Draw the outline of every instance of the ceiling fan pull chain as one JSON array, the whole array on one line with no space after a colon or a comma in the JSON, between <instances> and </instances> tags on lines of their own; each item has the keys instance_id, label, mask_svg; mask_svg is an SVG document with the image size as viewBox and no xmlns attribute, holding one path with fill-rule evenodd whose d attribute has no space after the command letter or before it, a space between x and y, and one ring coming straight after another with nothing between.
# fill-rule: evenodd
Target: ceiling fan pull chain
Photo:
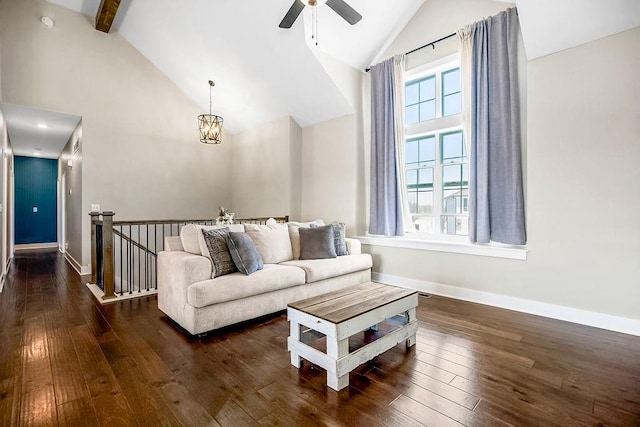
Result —
<instances>
[{"instance_id":1,"label":"ceiling fan pull chain","mask_svg":"<svg viewBox=\"0 0 640 427\"><path fill-rule=\"evenodd\" d=\"M315 34L316 32L315 41L315 45L318 46L318 36L319 32L318 19L318 13L317 8L314 8L315 16Z\"/></svg>"}]
</instances>

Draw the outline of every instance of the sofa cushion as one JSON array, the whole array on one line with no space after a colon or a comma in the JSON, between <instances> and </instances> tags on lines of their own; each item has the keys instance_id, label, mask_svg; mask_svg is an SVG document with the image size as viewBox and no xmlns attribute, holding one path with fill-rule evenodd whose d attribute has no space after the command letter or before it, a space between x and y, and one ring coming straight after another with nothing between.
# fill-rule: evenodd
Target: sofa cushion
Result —
<instances>
[{"instance_id":1,"label":"sofa cushion","mask_svg":"<svg viewBox=\"0 0 640 427\"><path fill-rule=\"evenodd\" d=\"M229 251L236 267L240 272L246 275L249 275L263 268L263 261L256 249L252 239L245 232L229 232L226 239Z\"/></svg>"},{"instance_id":2,"label":"sofa cushion","mask_svg":"<svg viewBox=\"0 0 640 427\"><path fill-rule=\"evenodd\" d=\"M223 229L201 230L209 251L213 266L213 276L214 278L234 272L238 271L232 258L226 241L226 238L229 233L228 228L221 228Z\"/></svg>"},{"instance_id":3,"label":"sofa cushion","mask_svg":"<svg viewBox=\"0 0 640 427\"><path fill-rule=\"evenodd\" d=\"M372 266L372 257L368 254L360 254L358 255L347 255L335 258L327 259L299 260L294 260L282 263L281 266L294 266L303 269L306 275L306 282L310 283L347 274L354 272L370 269Z\"/></svg>"},{"instance_id":4,"label":"sofa cushion","mask_svg":"<svg viewBox=\"0 0 640 427\"><path fill-rule=\"evenodd\" d=\"M333 226L331 225L317 227L305 228L299 228L300 238L300 259L316 259L335 258L336 256Z\"/></svg>"},{"instance_id":5,"label":"sofa cushion","mask_svg":"<svg viewBox=\"0 0 640 427\"><path fill-rule=\"evenodd\" d=\"M248 276L238 272L192 284L187 290L187 302L197 308L223 302L237 300L247 297L305 284L305 273L302 269L292 266L266 264L264 268ZM242 310L242 305L238 304L238 310Z\"/></svg>"},{"instance_id":6,"label":"sofa cushion","mask_svg":"<svg viewBox=\"0 0 640 427\"><path fill-rule=\"evenodd\" d=\"M193 254L205 256L210 259L207 246L203 239L201 230L221 229L227 227L232 231L244 231L244 227L242 224L222 225L213 225L207 226L200 224L185 224L180 230L180 237L182 245L185 251Z\"/></svg>"},{"instance_id":7,"label":"sofa cushion","mask_svg":"<svg viewBox=\"0 0 640 427\"><path fill-rule=\"evenodd\" d=\"M307 222L291 222L287 223L292 249L293 255L293 259L296 260L300 258L300 246L299 227L309 228L311 226L321 226L326 225L322 219L318 219L313 221Z\"/></svg>"},{"instance_id":8,"label":"sofa cushion","mask_svg":"<svg viewBox=\"0 0 640 427\"><path fill-rule=\"evenodd\" d=\"M202 225L196 224L186 224L181 228L180 233L180 237L181 241L184 251L197 255L202 255L201 247L200 246L198 237L201 233ZM210 226L206 229L223 228L216 226Z\"/></svg>"},{"instance_id":9,"label":"sofa cushion","mask_svg":"<svg viewBox=\"0 0 640 427\"><path fill-rule=\"evenodd\" d=\"M250 224L245 224L245 231L252 239L265 264L277 264L284 261L288 261L293 259L292 247L289 237L288 228L286 224L277 223L268 225Z\"/></svg>"}]
</instances>

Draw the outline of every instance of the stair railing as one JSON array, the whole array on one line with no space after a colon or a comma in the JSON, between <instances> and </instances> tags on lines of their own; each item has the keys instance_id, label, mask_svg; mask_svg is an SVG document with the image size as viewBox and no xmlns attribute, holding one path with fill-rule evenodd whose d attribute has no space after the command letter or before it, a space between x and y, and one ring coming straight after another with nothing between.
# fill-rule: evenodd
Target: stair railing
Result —
<instances>
[{"instance_id":1,"label":"stair railing","mask_svg":"<svg viewBox=\"0 0 640 427\"><path fill-rule=\"evenodd\" d=\"M96 284L103 292L102 300L107 300L127 295L132 296L136 294L144 295L157 290L157 253L164 249L165 237L179 235L181 227L188 224L215 225L216 219L172 220L123 221L112 221L115 213L108 211L91 213L91 283ZM234 219L235 224L265 224L270 217ZM277 222L288 222L289 216L273 217Z\"/></svg>"}]
</instances>

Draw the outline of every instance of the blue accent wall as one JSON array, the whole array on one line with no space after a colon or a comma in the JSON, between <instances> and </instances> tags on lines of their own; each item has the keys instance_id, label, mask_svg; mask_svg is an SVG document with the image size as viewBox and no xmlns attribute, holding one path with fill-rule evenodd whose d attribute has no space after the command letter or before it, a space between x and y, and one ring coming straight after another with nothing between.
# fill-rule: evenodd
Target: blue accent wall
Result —
<instances>
[{"instance_id":1,"label":"blue accent wall","mask_svg":"<svg viewBox=\"0 0 640 427\"><path fill-rule=\"evenodd\" d=\"M54 159L47 159L16 156L14 160L15 216L15 244L48 243L57 242L57 181L58 161ZM37 207L37 212L34 212L34 207Z\"/></svg>"}]
</instances>

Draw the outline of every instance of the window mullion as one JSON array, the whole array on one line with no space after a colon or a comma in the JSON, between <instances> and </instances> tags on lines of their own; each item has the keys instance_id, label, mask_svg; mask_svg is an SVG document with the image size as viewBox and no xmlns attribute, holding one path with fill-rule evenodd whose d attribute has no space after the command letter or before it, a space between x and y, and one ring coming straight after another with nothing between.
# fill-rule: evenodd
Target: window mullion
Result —
<instances>
[{"instance_id":1,"label":"window mullion","mask_svg":"<svg viewBox=\"0 0 640 427\"><path fill-rule=\"evenodd\" d=\"M438 234L442 233L440 224L443 207L442 205L443 191L442 173L441 148L440 133L436 133L435 137L436 159L434 167L434 215L436 229Z\"/></svg>"}]
</instances>

